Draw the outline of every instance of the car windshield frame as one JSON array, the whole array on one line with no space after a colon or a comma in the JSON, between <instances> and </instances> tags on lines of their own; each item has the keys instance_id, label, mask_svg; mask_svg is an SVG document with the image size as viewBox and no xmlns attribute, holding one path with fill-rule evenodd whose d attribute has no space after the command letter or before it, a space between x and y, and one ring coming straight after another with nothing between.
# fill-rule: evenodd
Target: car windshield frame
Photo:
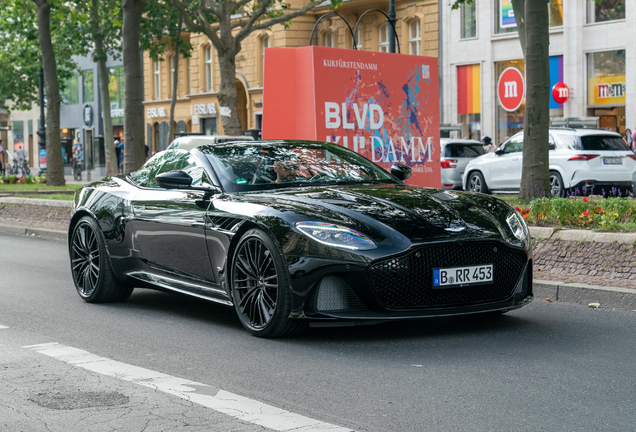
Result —
<instances>
[{"instance_id":1,"label":"car windshield frame","mask_svg":"<svg viewBox=\"0 0 636 432\"><path fill-rule=\"evenodd\" d=\"M211 146L202 146L197 148L206 158L210 164L216 177L226 192L239 193L278 189L291 189L301 187L314 187L338 185L367 184L403 184L401 181L381 167L358 154L337 144L309 141L256 141L248 143L224 143ZM294 171L293 175L287 172Z\"/></svg>"}]
</instances>

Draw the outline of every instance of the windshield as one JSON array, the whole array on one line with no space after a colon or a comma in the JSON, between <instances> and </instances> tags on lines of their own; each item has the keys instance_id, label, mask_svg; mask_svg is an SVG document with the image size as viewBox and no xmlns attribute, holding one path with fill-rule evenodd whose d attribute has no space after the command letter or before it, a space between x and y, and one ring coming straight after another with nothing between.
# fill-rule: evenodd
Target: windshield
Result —
<instances>
[{"instance_id":1,"label":"windshield","mask_svg":"<svg viewBox=\"0 0 636 432\"><path fill-rule=\"evenodd\" d=\"M472 158L477 157L485 153L483 146L479 143L471 144L455 143L451 143L446 145L445 150L445 157L453 158L451 157L459 158L463 157L468 158Z\"/></svg>"},{"instance_id":2,"label":"windshield","mask_svg":"<svg viewBox=\"0 0 636 432\"><path fill-rule=\"evenodd\" d=\"M206 155L218 176L225 190L229 192L237 192L312 185L364 183L374 182L391 183L399 183L396 179L381 168L356 153L334 144L311 142L287 142L274 141L270 142L241 143L199 147L200 151Z\"/></svg>"},{"instance_id":3,"label":"windshield","mask_svg":"<svg viewBox=\"0 0 636 432\"><path fill-rule=\"evenodd\" d=\"M591 150L595 151L604 150L625 151L629 151L629 148L625 142L619 137L610 136L604 135L589 135L581 137L582 150Z\"/></svg>"}]
</instances>

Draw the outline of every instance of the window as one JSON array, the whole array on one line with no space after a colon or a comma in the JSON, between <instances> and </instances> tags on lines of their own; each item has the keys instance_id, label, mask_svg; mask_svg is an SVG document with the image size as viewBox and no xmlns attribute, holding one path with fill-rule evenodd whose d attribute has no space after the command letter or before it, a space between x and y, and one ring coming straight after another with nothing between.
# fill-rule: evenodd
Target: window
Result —
<instances>
[{"instance_id":1,"label":"window","mask_svg":"<svg viewBox=\"0 0 636 432\"><path fill-rule=\"evenodd\" d=\"M65 81L65 88L62 94L62 100L64 104L68 105L79 104L79 77L78 73L74 73L72 76Z\"/></svg>"},{"instance_id":2,"label":"window","mask_svg":"<svg viewBox=\"0 0 636 432\"><path fill-rule=\"evenodd\" d=\"M414 55L421 55L421 42L420 23L420 19L413 19L409 24L409 54Z\"/></svg>"},{"instance_id":3,"label":"window","mask_svg":"<svg viewBox=\"0 0 636 432\"><path fill-rule=\"evenodd\" d=\"M472 158L477 157L485 153L483 146L480 143L472 144L454 143L450 143L445 146L444 157L450 158L454 158L467 157Z\"/></svg>"},{"instance_id":4,"label":"window","mask_svg":"<svg viewBox=\"0 0 636 432\"><path fill-rule=\"evenodd\" d=\"M335 41L334 32L332 31L330 31L326 33L324 39L324 46L327 47L335 47Z\"/></svg>"},{"instance_id":5,"label":"window","mask_svg":"<svg viewBox=\"0 0 636 432\"><path fill-rule=\"evenodd\" d=\"M262 38L262 51L261 62L263 77L263 83L264 81L264 68L265 62L264 64L265 56L265 49L270 47L270 39L267 35Z\"/></svg>"},{"instance_id":6,"label":"window","mask_svg":"<svg viewBox=\"0 0 636 432\"><path fill-rule=\"evenodd\" d=\"M549 4L549 11L550 27L563 26L563 0L551 0Z\"/></svg>"},{"instance_id":7,"label":"window","mask_svg":"<svg viewBox=\"0 0 636 432\"><path fill-rule=\"evenodd\" d=\"M123 124L124 110L124 73L123 66L116 66L108 69L109 79L109 94L112 120L113 124Z\"/></svg>"},{"instance_id":8,"label":"window","mask_svg":"<svg viewBox=\"0 0 636 432\"><path fill-rule=\"evenodd\" d=\"M602 0L599 2L592 0L588 0L587 22L590 23L601 22L614 20L625 19L625 0Z\"/></svg>"},{"instance_id":9,"label":"window","mask_svg":"<svg viewBox=\"0 0 636 432\"><path fill-rule=\"evenodd\" d=\"M203 183L210 183L205 175L203 168L196 163L194 156L187 151L179 149L168 150L152 158L132 176L140 186L150 188L159 188L155 178L159 174L175 170L182 170L189 174L193 179L192 186L199 186Z\"/></svg>"},{"instance_id":10,"label":"window","mask_svg":"<svg viewBox=\"0 0 636 432\"><path fill-rule=\"evenodd\" d=\"M82 84L83 102L85 103L94 101L94 73L92 69L82 71Z\"/></svg>"},{"instance_id":11,"label":"window","mask_svg":"<svg viewBox=\"0 0 636 432\"><path fill-rule=\"evenodd\" d=\"M213 85L213 79L212 56L212 49L210 44L205 47L205 70L206 84L205 91L212 91Z\"/></svg>"},{"instance_id":12,"label":"window","mask_svg":"<svg viewBox=\"0 0 636 432\"><path fill-rule=\"evenodd\" d=\"M596 105L605 105L624 106L626 99L626 66L625 64L626 50L616 50L614 51L597 52L588 54L588 104L593 106Z\"/></svg>"},{"instance_id":13,"label":"window","mask_svg":"<svg viewBox=\"0 0 636 432\"><path fill-rule=\"evenodd\" d=\"M498 101L498 95L494 94L496 109L496 138L492 140L498 145L519 131L523 129L525 110L525 97L519 107L514 111L506 111ZM496 71L492 85L496 88L499 78L506 68L511 67L518 69L525 78L525 61L521 59L495 63L496 67Z\"/></svg>"},{"instance_id":14,"label":"window","mask_svg":"<svg viewBox=\"0 0 636 432\"><path fill-rule=\"evenodd\" d=\"M358 30L356 34L356 46L358 50L363 50L363 44L362 40L363 26L361 25Z\"/></svg>"},{"instance_id":15,"label":"window","mask_svg":"<svg viewBox=\"0 0 636 432\"><path fill-rule=\"evenodd\" d=\"M500 33L508 33L517 31L516 24L512 2L512 0L494 0L495 4L495 32L499 34Z\"/></svg>"},{"instance_id":16,"label":"window","mask_svg":"<svg viewBox=\"0 0 636 432\"><path fill-rule=\"evenodd\" d=\"M461 39L472 38L476 37L476 0L469 4L465 2L461 7Z\"/></svg>"},{"instance_id":17,"label":"window","mask_svg":"<svg viewBox=\"0 0 636 432\"><path fill-rule=\"evenodd\" d=\"M387 23L383 23L379 28L379 51L382 52L389 52L389 24Z\"/></svg>"},{"instance_id":18,"label":"window","mask_svg":"<svg viewBox=\"0 0 636 432\"><path fill-rule=\"evenodd\" d=\"M154 64L154 99L159 99L160 97L160 65L159 61L155 61Z\"/></svg>"},{"instance_id":19,"label":"window","mask_svg":"<svg viewBox=\"0 0 636 432\"><path fill-rule=\"evenodd\" d=\"M511 153L521 152L523 149L523 140L524 136L522 132L521 134L514 135L508 142L505 143L503 148L504 154Z\"/></svg>"},{"instance_id":20,"label":"window","mask_svg":"<svg viewBox=\"0 0 636 432\"><path fill-rule=\"evenodd\" d=\"M175 63L177 60L177 56L178 54L169 57L169 62L170 72L168 77L169 83L170 92L169 96L171 99L173 91L172 85L174 77L175 71Z\"/></svg>"}]
</instances>

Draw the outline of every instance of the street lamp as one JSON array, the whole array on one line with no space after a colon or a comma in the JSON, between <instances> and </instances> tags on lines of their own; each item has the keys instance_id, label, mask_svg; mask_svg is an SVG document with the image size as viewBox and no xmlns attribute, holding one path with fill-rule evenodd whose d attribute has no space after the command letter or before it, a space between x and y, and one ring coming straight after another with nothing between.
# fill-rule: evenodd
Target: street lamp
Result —
<instances>
[{"instance_id":1,"label":"street lamp","mask_svg":"<svg viewBox=\"0 0 636 432\"><path fill-rule=\"evenodd\" d=\"M38 73L39 77L39 93L40 115L39 128L37 133L39 138L38 143L38 157L40 168L39 175L46 173L46 164L43 168L41 165L41 158L42 150L44 150L44 154L46 157L46 130L45 126L44 105L44 73L41 67Z\"/></svg>"}]
</instances>

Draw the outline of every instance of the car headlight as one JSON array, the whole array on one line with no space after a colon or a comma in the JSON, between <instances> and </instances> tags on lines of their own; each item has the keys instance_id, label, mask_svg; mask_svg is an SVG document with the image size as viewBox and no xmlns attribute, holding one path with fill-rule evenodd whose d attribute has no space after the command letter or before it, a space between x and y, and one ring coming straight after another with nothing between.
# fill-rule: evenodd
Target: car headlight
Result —
<instances>
[{"instance_id":1,"label":"car headlight","mask_svg":"<svg viewBox=\"0 0 636 432\"><path fill-rule=\"evenodd\" d=\"M377 248L375 242L364 235L356 231L346 227L333 224L318 222L298 222L295 227L304 234L316 241L324 245L351 250L367 250Z\"/></svg>"},{"instance_id":2,"label":"car headlight","mask_svg":"<svg viewBox=\"0 0 636 432\"><path fill-rule=\"evenodd\" d=\"M515 210L507 216L506 221L512 232L515 237L523 241L527 246L529 238L529 231L527 226L521 215Z\"/></svg>"}]
</instances>

